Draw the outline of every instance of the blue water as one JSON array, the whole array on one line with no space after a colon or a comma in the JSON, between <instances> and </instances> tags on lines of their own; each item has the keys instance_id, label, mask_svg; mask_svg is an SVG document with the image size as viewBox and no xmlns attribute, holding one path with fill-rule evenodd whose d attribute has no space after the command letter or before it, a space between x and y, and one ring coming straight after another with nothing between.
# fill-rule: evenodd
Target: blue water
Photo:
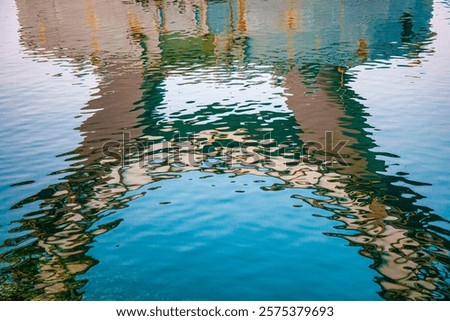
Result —
<instances>
[{"instance_id":1,"label":"blue water","mask_svg":"<svg viewBox=\"0 0 450 321\"><path fill-rule=\"evenodd\" d=\"M96 246L88 253L101 262L86 274L89 282L84 289L86 299L113 300L119 298L134 300L148 299L153 300L229 300L248 297L257 300L288 300L294 298L304 300L326 300L338 297L344 300L377 299L375 284L361 290L360 285L364 280L374 278L375 274L369 267L371 261L358 255L358 250L342 240L336 240L327 236L337 224L329 218L330 212L313 207L293 196L315 197L314 190L286 190L265 192L260 188L281 182L274 179L261 180L258 176L205 175L197 172L191 172L177 179L153 184L132 194L147 193L121 212L110 214L104 224L125 220L112 232L96 238ZM175 199L169 204L160 204ZM180 186L190 186L183 190Z\"/></svg>"},{"instance_id":2,"label":"blue water","mask_svg":"<svg viewBox=\"0 0 450 321\"><path fill-rule=\"evenodd\" d=\"M448 1L414 0L384 2L213 0L104 2L100 1L37 3L10 0L0 3L2 49L0 53L0 287L0 300L446 300L450 299L450 197L448 159L450 155L450 42L450 5Z\"/></svg>"}]
</instances>

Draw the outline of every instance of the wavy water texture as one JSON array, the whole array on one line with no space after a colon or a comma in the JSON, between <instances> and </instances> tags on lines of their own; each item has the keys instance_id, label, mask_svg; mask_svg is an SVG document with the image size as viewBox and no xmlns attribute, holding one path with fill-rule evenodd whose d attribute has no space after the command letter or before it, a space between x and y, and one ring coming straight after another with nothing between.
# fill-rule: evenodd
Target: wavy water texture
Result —
<instances>
[{"instance_id":1,"label":"wavy water texture","mask_svg":"<svg viewBox=\"0 0 450 321\"><path fill-rule=\"evenodd\" d=\"M1 30L4 47L0 53L0 117L3 124L0 130L0 299L11 300L450 300L449 176L445 161L450 154L449 127L450 76L449 55L450 10L447 2L426 0L358 1L247 0L113 1L102 0L33 2L20 0L1 2Z\"/></svg>"}]
</instances>

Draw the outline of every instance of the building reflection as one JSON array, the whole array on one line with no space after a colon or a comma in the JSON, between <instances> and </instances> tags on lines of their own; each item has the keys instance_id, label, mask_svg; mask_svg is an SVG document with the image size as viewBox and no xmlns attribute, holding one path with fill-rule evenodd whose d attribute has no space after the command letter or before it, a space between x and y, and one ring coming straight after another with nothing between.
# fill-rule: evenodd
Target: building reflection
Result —
<instances>
[{"instance_id":1,"label":"building reflection","mask_svg":"<svg viewBox=\"0 0 450 321\"><path fill-rule=\"evenodd\" d=\"M76 2L65 0L30 4L23 0L17 0L22 43L32 52L42 48L55 54L77 60L87 60L96 65L100 80L99 91L85 109L93 113L78 129L83 135L83 141L76 149L67 153L68 163L65 180L23 200L15 209L36 201L41 209L22 218L23 230L34 231L27 237L35 239L29 247L15 248L20 240L12 238L5 243L12 249L1 257L1 262L11 264L2 271L2 295L7 299L82 299L80 289L86 281L80 276L98 262L86 253L95 237L114 228L120 221L94 228L95 223L140 195L129 196L129 192L157 180L175 178L177 173L189 171L265 175L281 179L286 185L268 188L317 188L327 200L303 199L314 206L324 208L335 207L333 219L345 223L345 231L332 235L344 238L361 249L359 253L374 260L372 267L379 272L380 295L386 299L448 299L448 293L443 287L445 276L435 265L448 262L448 246L445 239L427 229L424 223L434 211L414 204L421 196L412 189L416 183L403 178L379 174L387 167L371 149L376 145L367 133L366 111L349 88L345 69L371 59L388 59L392 56L415 56L428 37L432 2L423 0L375 2L360 4L356 1L269 1L245 0L211 1L201 0L114 2L98 0ZM170 96L169 81L174 78L190 80L189 76L212 74L211 83L221 83L226 79L245 78L239 67L249 68L260 64L274 88L282 88L286 111L263 108L244 114L225 108L216 110L212 105L191 110L183 106L165 107ZM339 151L341 158L327 150L327 132L332 132L333 146L340 141L347 142ZM259 130L267 119L273 120L266 131ZM411 187L399 187L394 183L402 181ZM415 197L405 199L403 192ZM123 157L119 163L114 155Z\"/></svg>"}]
</instances>

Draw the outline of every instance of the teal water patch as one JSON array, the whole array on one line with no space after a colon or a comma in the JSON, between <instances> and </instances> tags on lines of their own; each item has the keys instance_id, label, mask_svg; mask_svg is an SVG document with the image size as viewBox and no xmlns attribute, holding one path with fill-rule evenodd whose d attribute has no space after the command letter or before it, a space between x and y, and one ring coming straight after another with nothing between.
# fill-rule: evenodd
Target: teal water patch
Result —
<instances>
[{"instance_id":1,"label":"teal water patch","mask_svg":"<svg viewBox=\"0 0 450 321\"><path fill-rule=\"evenodd\" d=\"M213 175L203 178L205 173L189 172L176 179L156 182L140 190L147 190L145 196L136 200L123 210L108 217L110 221L121 220L120 225L108 233L98 237L89 254L101 262L82 277L90 281L82 288L85 300L312 300L378 300L376 284L372 281L377 274L369 268L370 260L357 255L357 248L351 247L342 239L323 235L327 231L332 232L337 222L316 215L330 216L330 212L313 207L307 203L291 196L298 193L307 198L321 198L314 194L314 189L290 189L275 191L265 191L261 188L282 182L278 179L249 175L245 176Z\"/></svg>"}]
</instances>

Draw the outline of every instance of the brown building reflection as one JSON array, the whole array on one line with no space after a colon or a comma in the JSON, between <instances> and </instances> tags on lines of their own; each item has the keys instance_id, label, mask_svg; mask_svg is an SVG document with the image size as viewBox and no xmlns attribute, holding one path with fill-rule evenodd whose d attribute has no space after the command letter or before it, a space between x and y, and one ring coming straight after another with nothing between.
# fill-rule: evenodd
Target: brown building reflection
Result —
<instances>
[{"instance_id":1,"label":"brown building reflection","mask_svg":"<svg viewBox=\"0 0 450 321\"><path fill-rule=\"evenodd\" d=\"M16 207L32 202L39 202L43 216L23 219L21 223L38 239L30 250L36 258L17 268L25 253L21 250L14 250L0 260L13 264L2 287L5 299L80 299L81 275L97 262L86 254L93 239L115 227L119 221L91 230L91 226L112 210L122 208L135 197L124 197L127 192L157 180L175 177L174 173L196 170L277 177L293 188L315 187L330 200L303 199L314 206L338 205L343 210L335 210L336 220L344 222L347 230L358 231L356 235L335 234L362 248L360 254L374 259L373 268L380 273L381 296L388 299L432 299L442 292L438 285L440 275L432 267L432 260L444 260L449 254L442 239L435 235L420 237L411 231L402 214L416 210L412 201L390 202L390 196L401 197L391 184L392 179L377 174L377 170L386 166L369 151L374 142L367 136L362 106L355 102L353 93L347 88L345 67L370 59L370 44L377 41L369 29L371 22L358 22L350 28L346 8L358 12L362 6L338 6L328 15L324 14L322 4L291 0L275 5L275 1L213 1L199 0L122 2L101 0L72 1L66 0L33 3L17 0L22 41L31 52L43 49L55 55L90 61L100 78L98 92L85 109L93 114L77 129L84 135L81 145L67 154L69 162L66 180L22 201ZM271 68L274 79L281 76L287 106L299 127L297 138L303 145L289 149L275 138L257 136L251 127L230 125L226 129L216 125L193 126L176 118L166 120L157 110L165 95L164 82L170 74L187 74L193 66L229 68L254 62L260 63L262 58ZM347 44L344 57L314 56L317 50L339 40ZM370 5L374 18L389 17L390 12L401 12L391 0L384 6ZM317 27L331 20L340 28L339 39L327 39ZM329 154L327 131L332 133L332 146L344 141L338 155ZM118 142L110 146L116 154L127 158L119 163L104 151L107 142ZM279 43L267 44L264 28L273 28ZM204 164L210 158L221 158L221 170ZM178 131L196 133L184 140L174 135ZM423 0L424 16L429 17L430 3ZM302 55L298 39L303 39L308 57ZM446 249L429 254L431 245ZM434 271L422 275L425 268ZM235 115L225 119L232 123ZM413 5L423 1L410 1ZM222 21L218 26L211 22Z\"/></svg>"}]
</instances>

